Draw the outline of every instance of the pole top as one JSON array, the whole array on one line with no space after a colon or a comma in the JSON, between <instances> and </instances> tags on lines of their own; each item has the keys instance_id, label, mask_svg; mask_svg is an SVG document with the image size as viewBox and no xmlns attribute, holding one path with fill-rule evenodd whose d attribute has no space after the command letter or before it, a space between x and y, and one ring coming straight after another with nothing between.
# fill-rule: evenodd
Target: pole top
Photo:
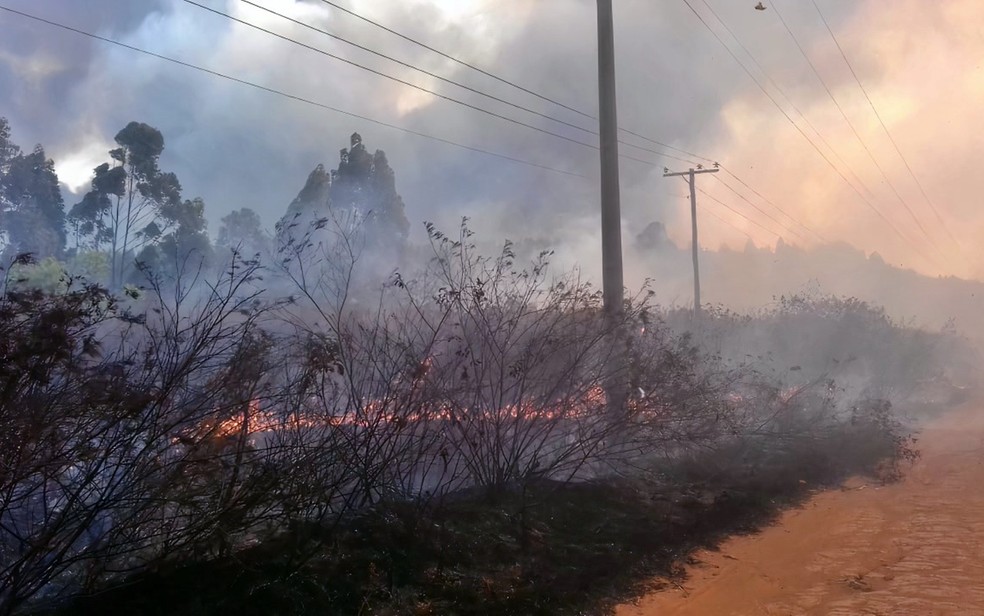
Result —
<instances>
[{"instance_id":1,"label":"pole top","mask_svg":"<svg viewBox=\"0 0 984 616\"><path fill-rule=\"evenodd\" d=\"M665 167L663 177L684 176L694 174L711 173L715 173L721 170L717 167L711 168L703 168L701 164L696 166L698 167L689 169L687 171L677 172L671 172Z\"/></svg>"}]
</instances>

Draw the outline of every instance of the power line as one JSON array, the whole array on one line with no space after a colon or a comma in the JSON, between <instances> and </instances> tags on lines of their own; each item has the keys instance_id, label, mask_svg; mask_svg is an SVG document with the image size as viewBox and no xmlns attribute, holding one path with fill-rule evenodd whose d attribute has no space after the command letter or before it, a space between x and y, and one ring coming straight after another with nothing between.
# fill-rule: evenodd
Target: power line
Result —
<instances>
[{"instance_id":1,"label":"power line","mask_svg":"<svg viewBox=\"0 0 984 616\"><path fill-rule=\"evenodd\" d=\"M754 238L750 234L745 231L724 218L718 215L709 209L705 209L704 213L744 235L750 240L754 242Z\"/></svg>"},{"instance_id":2,"label":"power line","mask_svg":"<svg viewBox=\"0 0 984 616\"><path fill-rule=\"evenodd\" d=\"M529 108L440 75L428 70L404 61L307 23L258 4L250 0L239 0L243 3L310 30L316 32L365 52L418 72L445 83L455 86L497 102L531 114L592 135L597 135L597 131L592 131L581 126ZM224 13L212 11L234 19ZM192 2L191 3L201 7L202 5Z\"/></svg>"},{"instance_id":3,"label":"power line","mask_svg":"<svg viewBox=\"0 0 984 616\"><path fill-rule=\"evenodd\" d=\"M819 16L840 54L855 80L883 130L912 178L943 229L958 248L963 250L960 243L947 226L938 209L928 195L918 177L913 170L884 121L881 115L871 99L868 93L830 26L815 0L811 0Z\"/></svg>"},{"instance_id":4,"label":"power line","mask_svg":"<svg viewBox=\"0 0 984 616\"><path fill-rule=\"evenodd\" d=\"M807 241L805 237L794 229L790 228L774 218L757 206L743 195L732 187L715 176L713 177L741 199L749 204L754 209L784 230L802 240ZM733 207L706 192L701 188L696 190L707 196L717 204L726 208L743 219L777 237L782 235L766 227L737 210ZM813 233L822 241L827 241L823 237L806 226L805 228L809 231ZM719 168L738 180L736 175L719 165ZM744 231L735 227L735 228L743 233L748 234ZM773 207L779 208L773 204Z\"/></svg>"},{"instance_id":5,"label":"power line","mask_svg":"<svg viewBox=\"0 0 984 616\"><path fill-rule=\"evenodd\" d=\"M920 249L884 214L879 210L851 183L840 169L836 167L817 145L789 115L733 51L709 25L703 17L688 0L683 0L684 3L703 25L725 49L782 115L812 147L817 153L858 196L866 206L878 215L888 227L922 257L935 264L939 265L935 260L928 256Z\"/></svg>"},{"instance_id":6,"label":"power line","mask_svg":"<svg viewBox=\"0 0 984 616\"><path fill-rule=\"evenodd\" d=\"M717 214L712 209L703 209L702 212L710 216L720 222L745 236L754 242L754 238L747 232L728 220ZM667 194L669 196L688 201L688 204L690 199L689 195Z\"/></svg>"},{"instance_id":7,"label":"power line","mask_svg":"<svg viewBox=\"0 0 984 616\"><path fill-rule=\"evenodd\" d=\"M939 249L935 242L907 202L901 195L892 181L888 178L881 165L877 160L832 92L824 79L789 26L779 10L777 2L773 2L772 7L780 22L795 44L801 54L822 86L828 97L833 103L842 117L850 128L853 134L879 172L882 177L890 187L896 197L909 214L918 228L926 237L934 248Z\"/></svg>"},{"instance_id":8,"label":"power line","mask_svg":"<svg viewBox=\"0 0 984 616\"><path fill-rule=\"evenodd\" d=\"M174 58L160 54L125 43L1 5L0 9L10 13L84 36L191 69L216 77L336 113L409 134L462 149L543 170L575 177L586 177L581 174L540 164L511 156L463 144L403 127L338 108L300 96L292 94ZM774 235L778 235L716 198L710 197L713 201L720 204L742 218ZM622 154L623 158L649 166L656 166L652 162ZM726 170L731 175L741 181L735 174Z\"/></svg>"},{"instance_id":9,"label":"power line","mask_svg":"<svg viewBox=\"0 0 984 616\"><path fill-rule=\"evenodd\" d=\"M508 80L472 64L459 59L445 52L441 51L418 40L395 30L336 3L329 0L319 0L323 3L407 41L458 64L531 95L539 99L550 103L592 120L598 119L591 115Z\"/></svg>"},{"instance_id":10,"label":"power line","mask_svg":"<svg viewBox=\"0 0 984 616\"><path fill-rule=\"evenodd\" d=\"M348 111L236 77L217 71L144 49L43 18L38 16L0 5L0 9L27 18L98 40L115 45L146 55L234 82L337 113L372 123L381 126L474 152L491 156L512 162L574 177L587 177L582 174L560 169L456 142L451 140L431 135ZM622 158L652 167L657 167L656 163L628 155L620 154ZM573 140L572 142L597 150L597 146Z\"/></svg>"},{"instance_id":11,"label":"power line","mask_svg":"<svg viewBox=\"0 0 984 616\"><path fill-rule=\"evenodd\" d=\"M587 119L597 120L596 116L530 89L475 65L461 60L454 56L378 22L354 11L329 0L320 0L325 4L330 6L371 25L458 64L531 95L537 98L573 112ZM675 156L621 140L618 143L663 157L669 158L692 164L697 164L698 160L709 162L716 162L715 160L651 138L626 128L618 128L624 133L641 139L649 143L681 153L692 158L688 159ZM767 199L761 196L758 192L754 191L774 208L790 219L822 239L820 235ZM484 95L485 94L455 81L447 80L441 77L436 78ZM571 126L571 124L548 115L532 112L540 116ZM515 105L496 97L489 97L526 111L531 111L524 107ZM361 46L356 46L369 52L392 60L392 58ZM746 182L730 171L725 171L748 187ZM420 70L415 66L394 59L399 64ZM651 163L622 155L623 158L627 158L645 164ZM755 208L774 221L773 218L749 202ZM597 133L574 126L580 130L596 135ZM258 6L249 0L241 0L251 5ZM334 38L348 42L334 35L328 34ZM799 235L794 230L786 229L792 233ZM426 71L421 71L426 74L434 75ZM267 12L277 13L264 8ZM319 31L326 34L323 30L313 28ZM300 23L306 27L312 28L306 24ZM287 17L292 21L298 22ZM745 198L739 194L740 197Z\"/></svg>"},{"instance_id":12,"label":"power line","mask_svg":"<svg viewBox=\"0 0 984 616\"><path fill-rule=\"evenodd\" d=\"M702 161L711 163L718 162L717 160L696 154L688 151L645 136L631 130L619 126L620 131L644 140L650 143L673 150ZM681 162L694 163L699 162L695 160L678 158Z\"/></svg>"},{"instance_id":13,"label":"power line","mask_svg":"<svg viewBox=\"0 0 984 616\"><path fill-rule=\"evenodd\" d=\"M347 59L332 53L278 33L229 14L199 3L194 0L184 0L186 3L285 41L347 64L373 74L429 94L449 102L454 103L501 120L588 148L598 149L597 146L532 125L464 101L440 93L397 77Z\"/></svg>"},{"instance_id":14,"label":"power line","mask_svg":"<svg viewBox=\"0 0 984 616\"><path fill-rule=\"evenodd\" d=\"M724 20L720 17L707 0L701 0L704 4L751 60L768 81L779 93L793 109L817 135L825 146L846 166L845 162L807 118L798 108L772 78ZM718 165L723 170L751 190L777 211L822 241L826 241L820 234L753 189L743 180L722 165ZM788 231L802 237L799 233L790 229L760 209L754 204L717 176L713 176L715 180L719 181L743 200ZM848 171L862 186L870 195L870 191L848 168ZM704 158L696 154L686 153L697 158ZM697 161L687 161L692 163Z\"/></svg>"},{"instance_id":15,"label":"power line","mask_svg":"<svg viewBox=\"0 0 984 616\"><path fill-rule=\"evenodd\" d=\"M781 237L781 235L771 230L754 220L746 216L739 211L704 190L700 188L696 188L696 191L699 192L716 203L724 207L744 220L777 237Z\"/></svg>"},{"instance_id":16,"label":"power line","mask_svg":"<svg viewBox=\"0 0 984 616\"><path fill-rule=\"evenodd\" d=\"M754 209L770 220L784 230L805 241L806 239L801 233L789 227L766 212L731 186L716 176L713 177L716 180L741 199L747 203Z\"/></svg>"},{"instance_id":17,"label":"power line","mask_svg":"<svg viewBox=\"0 0 984 616\"><path fill-rule=\"evenodd\" d=\"M347 59L327 51L302 42L192 0L184 0L186 3L301 47L376 75L429 94L444 100L522 127L534 130L541 133L579 145L597 150L598 146L538 127L430 89ZM534 114L563 124L588 134L598 136L597 131L592 131L509 102L491 95L486 95L495 100ZM619 141L619 143L666 158L682 160L678 157L645 147ZM285 19L303 25L303 23L278 13L264 9ZM410 68L417 68L394 59L392 60ZM656 167L657 164L630 158ZM309 26L316 31L326 33L322 30ZM480 92L465 86L461 86L475 92ZM445 80L456 85L461 85L449 80ZM431 75L428 71L416 69Z\"/></svg>"},{"instance_id":18,"label":"power line","mask_svg":"<svg viewBox=\"0 0 984 616\"><path fill-rule=\"evenodd\" d=\"M241 0L242 2L293 23L353 46L359 49L436 78L514 107L557 122L589 134L597 135L598 133L535 111L445 78L367 47L358 44L301 21L261 6L249 0ZM351 61L228 14L201 4L193 0L184 0L187 3L273 36L373 73L465 106L520 124L554 136L559 136L553 133L488 111L478 107L437 93L433 91ZM754 209L786 231L801 239L806 240L803 236L776 219L729 186L731 190ZM687 162L692 161L619 140L619 143L657 155ZM623 158L655 167L654 163L623 154ZM630 131L628 132L648 141L654 141ZM594 147L576 140L572 142L589 147Z\"/></svg>"},{"instance_id":19,"label":"power line","mask_svg":"<svg viewBox=\"0 0 984 616\"><path fill-rule=\"evenodd\" d=\"M815 235L819 239L823 242L829 241L822 235L808 226L789 215L785 211L762 194L722 164L720 168L727 174L737 181L747 189L774 208L783 213L792 220Z\"/></svg>"},{"instance_id":20,"label":"power line","mask_svg":"<svg viewBox=\"0 0 984 616\"><path fill-rule=\"evenodd\" d=\"M573 106L564 103L526 87L492 72L465 61L374 20L329 0L320 0L321 2L360 20L462 66L542 100L572 112L587 119L594 121L598 120L597 116ZM629 135L636 137L654 145L672 150L687 156L709 162L715 162L714 159L698 155L680 148L646 136L620 126L619 130ZM653 152L663 156L684 162L693 163L697 161L674 157L660 152ZM620 141L622 145L643 149L631 143Z\"/></svg>"},{"instance_id":21,"label":"power line","mask_svg":"<svg viewBox=\"0 0 984 616\"><path fill-rule=\"evenodd\" d=\"M258 5L248 0L241 0L244 2L295 23L350 44L375 55L385 58L433 77L514 107L577 129L590 134L597 135L597 132L588 130L546 114L543 114L495 96L489 95L481 91L453 80L447 79L425 70L387 55L354 43L332 34ZM497 80L529 93L539 98L576 112L587 118L596 119L592 115L523 87L469 63L461 61L450 55L411 37L405 35L333 2L324 2L331 6L364 21L411 42L426 49ZM620 129L626 133L657 145L673 149L689 156L707 161L712 160L702 156L650 138L627 129ZM802 238L800 234L781 223L725 183L726 186L755 209L787 231ZM686 159L620 140L619 143L660 156L671 158L685 162L693 163L697 161ZM785 211L766 199L767 202L783 214L818 237L822 237L803 223L797 220ZM636 158L628 158L644 164L653 164ZM814 129L822 141L824 136ZM730 29L722 20L722 24L730 31ZM736 175L729 171L728 173L738 179ZM752 55L752 61L758 64ZM744 48L735 36L736 41ZM797 111L805 119L805 115ZM830 147L824 139L825 144ZM771 77L766 76L771 81ZM743 184L748 185L743 180Z\"/></svg>"},{"instance_id":22,"label":"power line","mask_svg":"<svg viewBox=\"0 0 984 616\"><path fill-rule=\"evenodd\" d=\"M8 7L0 5L0 10L71 32L120 47L233 82L336 113L409 134L455 147L524 165L560 174L577 177L586 177L581 174L544 165L449 140L410 129L344 110L299 96L187 62L76 28Z\"/></svg>"},{"instance_id":23,"label":"power line","mask_svg":"<svg viewBox=\"0 0 984 616\"><path fill-rule=\"evenodd\" d=\"M260 5L250 0L240 0L241 2L295 24L399 65L486 98L544 119L549 120L592 136L598 136L598 130L589 129L486 92L452 79L447 78L428 70L350 40L302 21ZM662 157L685 162L690 162L675 155L619 140L620 144ZM236 18L187 0L191 4L230 18L266 32L263 28L241 21ZM332 58L352 64L353 63L329 53ZM442 96L430 90L424 89L424 91L437 96ZM403 81L399 82L419 89L423 89ZM664 144L646 139L658 145ZM288 38L296 44L303 44ZM362 65L354 64L361 69Z\"/></svg>"},{"instance_id":24,"label":"power line","mask_svg":"<svg viewBox=\"0 0 984 616\"><path fill-rule=\"evenodd\" d=\"M869 197L874 198L874 194L868 187L853 171L848 164L809 119L807 115L794 103L792 99L785 91L772 77L728 24L715 10L708 0L701 0L703 4L724 28L739 47L748 57L765 78L768 84L772 86L797 115L801 118L809 129L817 136L820 141L846 169L848 173L861 187L867 193Z\"/></svg>"},{"instance_id":25,"label":"power line","mask_svg":"<svg viewBox=\"0 0 984 616\"><path fill-rule=\"evenodd\" d=\"M777 237L781 237L781 235L755 221L726 203L711 195L701 188L695 188L696 191L706 196L716 203L722 206L746 221ZM685 183L688 180L684 179Z\"/></svg>"}]
</instances>

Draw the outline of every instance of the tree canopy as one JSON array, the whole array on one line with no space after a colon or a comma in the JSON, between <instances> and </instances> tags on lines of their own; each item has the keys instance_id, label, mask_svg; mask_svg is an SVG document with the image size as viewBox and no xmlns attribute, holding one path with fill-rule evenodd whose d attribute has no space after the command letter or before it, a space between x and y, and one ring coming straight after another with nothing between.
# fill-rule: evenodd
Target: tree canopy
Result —
<instances>
[{"instance_id":1,"label":"tree canopy","mask_svg":"<svg viewBox=\"0 0 984 616\"><path fill-rule=\"evenodd\" d=\"M214 252L208 232L203 199L185 199L177 176L160 168L166 142L160 130L143 122L131 121L115 134L115 146L107 152L107 160L93 169L87 192L66 212L55 165L40 144L28 153L12 142L9 122L0 117L0 258L11 264L19 254L31 254L21 272L26 281L55 280L58 268L72 276L82 275L115 291L127 283L143 282L147 273L173 275L213 262ZM404 203L397 191L395 174L382 150L368 151L358 132L350 136L350 148L342 149L335 170L318 164L276 228L280 235L295 227L301 232L322 229L329 218L336 222L335 230L358 238L359 253L379 265L392 266L394 258L405 254L409 228ZM263 229L261 218L253 209L243 207L229 212L221 221L216 246L234 250L243 258L271 253L273 237Z\"/></svg>"},{"instance_id":2,"label":"tree canopy","mask_svg":"<svg viewBox=\"0 0 984 616\"><path fill-rule=\"evenodd\" d=\"M117 289L132 272L135 252L150 261L157 261L154 246L164 240L166 232L175 227L188 227L179 233L204 235L204 224L192 223L196 204L182 201L180 184L175 174L161 171L158 161L164 150L164 138L160 131L144 123L131 122L114 137L118 147L109 152L110 161L95 168L90 191L70 210L69 219L74 226L76 244L98 250L108 248L111 256L111 286ZM172 237L171 245L178 246L178 241Z\"/></svg>"},{"instance_id":3,"label":"tree canopy","mask_svg":"<svg viewBox=\"0 0 984 616\"><path fill-rule=\"evenodd\" d=\"M8 259L12 254L31 253L38 257L59 257L64 250L66 241L64 205L53 161L47 157L42 145L37 145L29 154L22 153L19 147L10 141L9 124L5 118L0 118L0 233L5 241L4 254Z\"/></svg>"},{"instance_id":4,"label":"tree canopy","mask_svg":"<svg viewBox=\"0 0 984 616\"><path fill-rule=\"evenodd\" d=\"M341 150L338 168L327 173L323 165L318 165L310 175L305 185L291 204L281 224L281 229L291 226L296 217L321 217L329 215L344 221L353 230L358 228L364 235L370 248L404 248L409 232L409 225L403 201L396 189L395 174L382 150L370 154L357 132L350 137L350 148Z\"/></svg>"},{"instance_id":5,"label":"tree canopy","mask_svg":"<svg viewBox=\"0 0 984 616\"><path fill-rule=\"evenodd\" d=\"M255 211L249 208L243 208L233 211L221 219L221 224L216 242L219 247L235 250L244 256L251 257L256 254L263 254L269 247L269 238L262 228L261 219Z\"/></svg>"}]
</instances>

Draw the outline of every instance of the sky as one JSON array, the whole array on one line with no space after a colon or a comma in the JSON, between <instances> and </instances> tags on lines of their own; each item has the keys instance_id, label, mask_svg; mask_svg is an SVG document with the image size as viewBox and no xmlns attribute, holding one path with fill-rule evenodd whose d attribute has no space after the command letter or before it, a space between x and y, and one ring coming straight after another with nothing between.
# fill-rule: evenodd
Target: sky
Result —
<instances>
[{"instance_id":1,"label":"sky","mask_svg":"<svg viewBox=\"0 0 984 616\"><path fill-rule=\"evenodd\" d=\"M758 12L750 0L688 0L702 23L684 1L614 0L619 126L679 149L672 151L623 132L623 140L688 161L622 145L620 167L627 282L637 282L648 273L633 249L635 236L652 221L662 221L677 244L689 244L688 188L680 178L663 178L664 167L685 171L695 160L720 162L728 171L698 178L701 248L772 246L778 241L812 248L822 242L841 242L925 274L984 279L984 253L976 245L984 225L984 176L976 168L984 152L978 120L984 93L984 4L977 0L815 0L775 0ZM352 132L359 132L368 148L386 150L417 239L424 238L424 220L452 230L464 215L481 237L551 246L565 264L579 264L588 276L597 276L600 251L598 151L476 111L351 66L180 0L0 0L1 5L385 123L566 172L559 173L431 140L242 85L0 11L0 115L9 118L15 142L26 148L40 142L55 161L70 206L87 190L92 168L105 161L115 133L133 119L159 128L167 141L161 166L178 174L187 197L204 197L212 234L229 210L250 206L272 227L318 163L334 167ZM460 59L591 116L597 111L595 3L588 0L338 0L334 2ZM320 0L249 0L261 6L510 102L585 128L587 132L517 109L366 53L239 0L195 0L201 4L422 87L573 140L596 144L594 120L520 91L360 21ZM748 69L742 68L709 29L719 36Z\"/></svg>"}]
</instances>

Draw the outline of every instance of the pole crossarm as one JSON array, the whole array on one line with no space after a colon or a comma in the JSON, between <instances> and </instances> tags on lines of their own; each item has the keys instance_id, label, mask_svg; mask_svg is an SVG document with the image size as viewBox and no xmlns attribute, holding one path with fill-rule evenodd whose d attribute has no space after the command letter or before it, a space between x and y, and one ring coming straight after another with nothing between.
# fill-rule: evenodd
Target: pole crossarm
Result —
<instances>
[{"instance_id":1,"label":"pole crossarm","mask_svg":"<svg viewBox=\"0 0 984 616\"><path fill-rule=\"evenodd\" d=\"M670 172L666 169L664 169L663 177L686 176L695 175L705 173L715 173L721 170L716 167L712 168L705 168L691 169L687 171L677 172Z\"/></svg>"}]
</instances>

